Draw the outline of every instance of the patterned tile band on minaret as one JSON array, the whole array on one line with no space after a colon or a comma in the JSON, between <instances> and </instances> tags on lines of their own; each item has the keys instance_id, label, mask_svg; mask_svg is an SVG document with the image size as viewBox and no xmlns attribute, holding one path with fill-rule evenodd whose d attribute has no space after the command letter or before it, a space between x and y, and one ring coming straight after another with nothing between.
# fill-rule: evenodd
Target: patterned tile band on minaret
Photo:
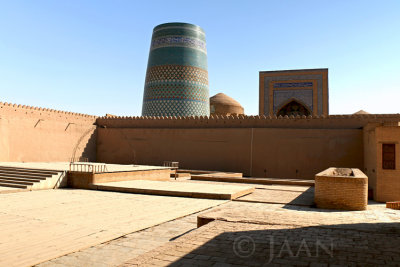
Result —
<instances>
[{"instance_id":1,"label":"patterned tile band on minaret","mask_svg":"<svg viewBox=\"0 0 400 267\"><path fill-rule=\"evenodd\" d=\"M142 116L209 116L209 93L207 63L207 54L205 36L204 31L198 26L192 24L182 23L167 23L156 26L153 31L145 83L143 101Z\"/></svg>"}]
</instances>

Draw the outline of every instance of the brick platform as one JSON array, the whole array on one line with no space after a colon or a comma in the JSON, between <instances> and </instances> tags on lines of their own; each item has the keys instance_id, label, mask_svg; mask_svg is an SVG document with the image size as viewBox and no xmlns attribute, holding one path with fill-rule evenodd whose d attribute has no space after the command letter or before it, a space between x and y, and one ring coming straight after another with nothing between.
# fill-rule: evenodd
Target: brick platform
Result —
<instances>
[{"instance_id":1,"label":"brick platform","mask_svg":"<svg viewBox=\"0 0 400 267\"><path fill-rule=\"evenodd\" d=\"M334 173L337 168L331 168L319 173L315 177L315 202L317 207L325 209L354 210L363 210L367 209L368 195L368 177L358 169L342 169L350 171L351 175L347 176L336 175Z\"/></svg>"},{"instance_id":2,"label":"brick platform","mask_svg":"<svg viewBox=\"0 0 400 267\"><path fill-rule=\"evenodd\" d=\"M217 199L231 200L251 193L254 191L254 187L245 185L231 185L227 184L223 185L219 184L208 184L180 182L138 180L136 181L113 182L107 183L97 183L92 185L91 188L98 190L120 192L168 196L189 197L194 198Z\"/></svg>"}]
</instances>

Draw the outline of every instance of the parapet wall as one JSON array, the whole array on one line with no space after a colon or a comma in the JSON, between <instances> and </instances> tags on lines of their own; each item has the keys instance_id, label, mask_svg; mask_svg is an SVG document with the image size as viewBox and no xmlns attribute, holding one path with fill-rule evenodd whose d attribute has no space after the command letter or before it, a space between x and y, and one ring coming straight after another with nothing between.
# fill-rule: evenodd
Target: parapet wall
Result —
<instances>
[{"instance_id":1,"label":"parapet wall","mask_svg":"<svg viewBox=\"0 0 400 267\"><path fill-rule=\"evenodd\" d=\"M288 117L264 116L247 116L243 115L235 116L224 116L212 115L208 117L141 117L101 117L96 120L96 124L101 127L112 128L304 128L309 129L313 128L330 129L359 129L370 123L379 123L396 122L400 121L400 114L357 114L352 115L306 116Z\"/></svg>"},{"instance_id":2,"label":"parapet wall","mask_svg":"<svg viewBox=\"0 0 400 267\"><path fill-rule=\"evenodd\" d=\"M53 119L73 121L83 122L84 121L93 121L97 119L97 116L71 112L57 110L39 107L28 106L19 104L4 103L0 102L0 116L6 115L13 116L22 116L26 118L35 118L39 117L42 119Z\"/></svg>"},{"instance_id":3,"label":"parapet wall","mask_svg":"<svg viewBox=\"0 0 400 267\"><path fill-rule=\"evenodd\" d=\"M313 179L315 174L331 166L335 166L364 169L363 127L367 125L382 125L399 124L400 114L361 114L356 115L305 116L301 117L251 116L171 117L102 117L97 119L98 133L97 159L102 162L127 164L129 163L159 165L166 160L180 162L180 168L240 172L246 176L261 177L296 178Z\"/></svg>"},{"instance_id":4,"label":"parapet wall","mask_svg":"<svg viewBox=\"0 0 400 267\"><path fill-rule=\"evenodd\" d=\"M39 161L68 161L73 157L86 157L91 160L95 160L96 148L95 134L96 128L95 123L97 116L62 111L44 108L13 104L0 102L0 161L36 162Z\"/></svg>"},{"instance_id":5,"label":"parapet wall","mask_svg":"<svg viewBox=\"0 0 400 267\"><path fill-rule=\"evenodd\" d=\"M97 160L104 163L162 165L164 161L178 161L180 168L188 169L239 172L247 176L257 177L314 179L314 174L331 166L352 167L363 168L363 142L361 129L299 129L277 128L186 128L143 128L131 127L119 128L99 127L97 134Z\"/></svg>"}]
</instances>

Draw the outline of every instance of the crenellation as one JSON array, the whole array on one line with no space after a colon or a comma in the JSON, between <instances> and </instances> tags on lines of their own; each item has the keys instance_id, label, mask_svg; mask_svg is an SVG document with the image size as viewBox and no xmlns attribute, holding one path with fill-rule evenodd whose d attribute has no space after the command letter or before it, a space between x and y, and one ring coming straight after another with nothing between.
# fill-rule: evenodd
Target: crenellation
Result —
<instances>
[{"instance_id":1,"label":"crenellation","mask_svg":"<svg viewBox=\"0 0 400 267\"><path fill-rule=\"evenodd\" d=\"M314 127L324 129L338 128L349 129L358 129L371 122L380 123L394 121L400 121L400 114L389 114L389 115L375 117L377 116L372 115L362 116L345 115L317 116L271 116L236 116L230 115L226 116L222 115L200 116L183 117L179 116L172 117L168 116L159 117L151 116L129 117L125 116L119 117L105 117L97 118L97 124L109 127L158 128L248 128L312 128Z\"/></svg>"},{"instance_id":2,"label":"crenellation","mask_svg":"<svg viewBox=\"0 0 400 267\"><path fill-rule=\"evenodd\" d=\"M61 118L60 114L64 114L67 115L66 119L73 119L94 120L99 117L91 115L86 114L70 112L41 107L32 106L20 104L4 102L0 102L0 106L2 113L6 114L11 111L15 114L14 111L21 115L30 117L35 116L44 116L48 118Z\"/></svg>"}]
</instances>

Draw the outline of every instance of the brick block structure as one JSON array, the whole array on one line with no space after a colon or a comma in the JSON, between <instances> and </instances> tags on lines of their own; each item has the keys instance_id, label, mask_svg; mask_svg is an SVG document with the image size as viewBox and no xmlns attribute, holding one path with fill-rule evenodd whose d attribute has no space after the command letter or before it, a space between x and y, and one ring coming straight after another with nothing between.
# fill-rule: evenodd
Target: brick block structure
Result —
<instances>
[{"instance_id":1,"label":"brick block structure","mask_svg":"<svg viewBox=\"0 0 400 267\"><path fill-rule=\"evenodd\" d=\"M319 173L315 177L315 202L318 208L346 210L366 210L368 202L368 177L358 169L350 169L330 168Z\"/></svg>"},{"instance_id":2,"label":"brick block structure","mask_svg":"<svg viewBox=\"0 0 400 267\"><path fill-rule=\"evenodd\" d=\"M387 202L386 204L386 208L394 209L396 210L400 210L400 201L395 201L397 202Z\"/></svg>"}]
</instances>

